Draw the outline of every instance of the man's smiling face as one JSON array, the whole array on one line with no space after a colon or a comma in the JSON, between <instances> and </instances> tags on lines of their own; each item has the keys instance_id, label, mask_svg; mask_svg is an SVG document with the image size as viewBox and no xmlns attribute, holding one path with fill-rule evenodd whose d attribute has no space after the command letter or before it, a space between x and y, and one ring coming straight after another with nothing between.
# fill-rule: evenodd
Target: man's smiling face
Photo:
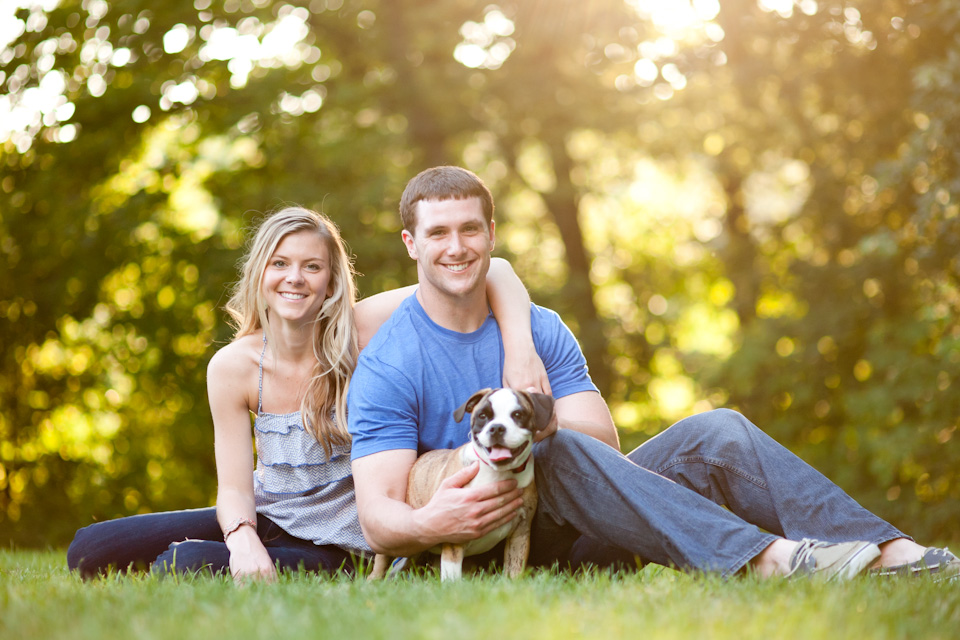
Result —
<instances>
[{"instance_id":1,"label":"man's smiling face","mask_svg":"<svg viewBox=\"0 0 960 640\"><path fill-rule=\"evenodd\" d=\"M402 235L410 257L417 261L420 274L420 286L429 288L435 293L454 298L464 297L485 289L485 280L495 239L493 222L486 224L479 198L472 197L467 199L422 200L417 203L417 223L414 233L404 230Z\"/></svg>"}]
</instances>

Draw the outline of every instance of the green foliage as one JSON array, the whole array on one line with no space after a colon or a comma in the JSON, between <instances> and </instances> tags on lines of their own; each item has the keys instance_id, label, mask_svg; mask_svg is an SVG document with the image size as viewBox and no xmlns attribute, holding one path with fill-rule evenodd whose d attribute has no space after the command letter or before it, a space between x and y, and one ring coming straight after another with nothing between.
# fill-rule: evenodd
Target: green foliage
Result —
<instances>
[{"instance_id":1,"label":"green foliage","mask_svg":"<svg viewBox=\"0 0 960 640\"><path fill-rule=\"evenodd\" d=\"M678 30L657 11L685 4L574 0L422 3L417 0L173 0L166 2L76 0L17 12L10 43L0 49L0 109L25 108L29 118L0 131L0 536L32 547L67 542L73 530L98 518L211 504L216 484L203 372L210 355L230 337L221 309L249 228L266 212L291 201L324 210L339 224L354 253L364 295L413 281L416 273L399 240L396 204L405 180L422 168L441 163L464 163L489 181L498 202L498 252L512 260L537 301L559 310L579 337L629 448L691 411L732 404L868 505L918 537L956 538L960 492L956 380L960 355L958 266L960 170L958 0L779 2L779 13L750 0L696 3L703 19ZM244 44L228 52L213 45L231 40Z\"/></svg>"},{"instance_id":2,"label":"green foliage","mask_svg":"<svg viewBox=\"0 0 960 640\"><path fill-rule=\"evenodd\" d=\"M825 584L806 581L760 581L748 578L729 580L691 576L652 566L637 574L590 573L574 576L540 571L513 581L497 576L472 577L457 585L441 585L436 576L374 583L346 578L286 575L273 585L256 584L239 589L226 579L198 578L176 580L124 575L85 584L66 572L62 554L0 552L0 633L10 638L99 638L109 635L144 638L205 638L225 632L246 637L274 636L280 627L284 636L307 638L489 638L492 632L503 638L634 638L638 632L679 639L708 637L720 639L842 637L871 638L952 638L960 621L960 595L955 588L926 581L881 582L863 579L850 583Z\"/></svg>"},{"instance_id":3,"label":"green foliage","mask_svg":"<svg viewBox=\"0 0 960 640\"><path fill-rule=\"evenodd\" d=\"M815 187L799 213L771 230L750 278L755 291L773 290L798 302L792 310L754 319L742 327L741 349L715 372L712 383L728 391L732 403L871 508L908 531L943 537L956 536L960 457L955 443L960 407L954 388L960 363L958 310L957 211L956 155L945 133L956 120L955 86L946 80L959 72L955 2L910 6L861 7L863 24L877 40L876 48L860 51L837 49L820 77L845 79L845 86L827 101L828 82L815 80L806 92L821 91L819 108L788 116L787 122L813 144ZM818 123L829 116L840 126L839 135L824 135ZM865 73L867 69L886 69L883 74ZM791 153L802 158L808 146Z\"/></svg>"}]
</instances>

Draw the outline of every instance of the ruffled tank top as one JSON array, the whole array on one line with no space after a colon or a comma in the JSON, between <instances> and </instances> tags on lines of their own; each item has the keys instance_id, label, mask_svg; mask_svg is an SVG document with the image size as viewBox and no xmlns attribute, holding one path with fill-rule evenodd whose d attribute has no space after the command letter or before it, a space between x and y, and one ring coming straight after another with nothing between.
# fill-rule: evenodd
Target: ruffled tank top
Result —
<instances>
[{"instance_id":1,"label":"ruffled tank top","mask_svg":"<svg viewBox=\"0 0 960 640\"><path fill-rule=\"evenodd\" d=\"M274 414L262 412L263 378L263 360L266 349L266 335L259 365L258 409L254 424L257 464L254 473L254 492L257 512L269 518L292 536L322 545L331 544L356 553L371 553L359 525L351 466L349 444L334 446L329 457L313 435L304 428L300 413Z\"/></svg>"}]
</instances>

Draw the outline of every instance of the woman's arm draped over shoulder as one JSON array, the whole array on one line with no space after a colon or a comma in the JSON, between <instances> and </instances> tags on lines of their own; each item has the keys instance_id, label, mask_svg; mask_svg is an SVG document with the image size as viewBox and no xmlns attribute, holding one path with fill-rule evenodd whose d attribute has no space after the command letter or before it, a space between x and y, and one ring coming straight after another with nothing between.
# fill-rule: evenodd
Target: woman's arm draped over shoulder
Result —
<instances>
[{"instance_id":1,"label":"woman's arm draped over shoulder","mask_svg":"<svg viewBox=\"0 0 960 640\"><path fill-rule=\"evenodd\" d=\"M504 342L505 360L503 379L504 386L547 393L551 392L549 381L543 364L536 351L532 337L530 314L530 296L508 261L500 258L492 258L487 278L487 294L491 308L499 324ZM373 295L357 303L355 312L360 348L364 348L376 332L405 299L416 292L417 285L411 285Z\"/></svg>"},{"instance_id":2,"label":"woman's arm draped over shoulder","mask_svg":"<svg viewBox=\"0 0 960 640\"><path fill-rule=\"evenodd\" d=\"M355 320L357 324L359 339L359 346L362 350L380 327L400 305L402 301L411 295L416 291L417 285L411 285L406 287L390 290L377 294L359 301L354 308Z\"/></svg>"},{"instance_id":3,"label":"woman's arm draped over shoulder","mask_svg":"<svg viewBox=\"0 0 960 640\"><path fill-rule=\"evenodd\" d=\"M549 394L551 390L546 371L533 342L530 312L531 301L528 292L508 261L500 258L492 258L487 278L487 294L490 305L500 327L505 351L505 359L503 377L503 386Z\"/></svg>"}]
</instances>

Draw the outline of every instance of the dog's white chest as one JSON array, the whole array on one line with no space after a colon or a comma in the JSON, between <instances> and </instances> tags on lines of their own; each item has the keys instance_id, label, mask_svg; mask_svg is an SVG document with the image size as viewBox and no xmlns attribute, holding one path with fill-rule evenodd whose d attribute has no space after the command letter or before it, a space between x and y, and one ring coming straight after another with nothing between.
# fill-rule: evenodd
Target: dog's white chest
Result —
<instances>
[{"instance_id":1,"label":"dog's white chest","mask_svg":"<svg viewBox=\"0 0 960 640\"><path fill-rule=\"evenodd\" d=\"M534 477L532 454L522 471L515 473L511 471L499 471L486 465L481 462L480 468L477 474L466 486L470 487L487 485L509 479L515 479L519 488L524 488L532 482ZM468 464L477 458L473 457L466 463Z\"/></svg>"},{"instance_id":2,"label":"dog's white chest","mask_svg":"<svg viewBox=\"0 0 960 640\"><path fill-rule=\"evenodd\" d=\"M525 488L532 482L534 477L533 460L531 455L523 470L518 473L498 471L482 463L476 476L468 483L465 487L483 486L512 478L516 480L519 488ZM479 538L464 544L464 555L469 556L483 553L491 549L508 536L516 528L523 517L532 517L533 514L524 514Z\"/></svg>"}]
</instances>

